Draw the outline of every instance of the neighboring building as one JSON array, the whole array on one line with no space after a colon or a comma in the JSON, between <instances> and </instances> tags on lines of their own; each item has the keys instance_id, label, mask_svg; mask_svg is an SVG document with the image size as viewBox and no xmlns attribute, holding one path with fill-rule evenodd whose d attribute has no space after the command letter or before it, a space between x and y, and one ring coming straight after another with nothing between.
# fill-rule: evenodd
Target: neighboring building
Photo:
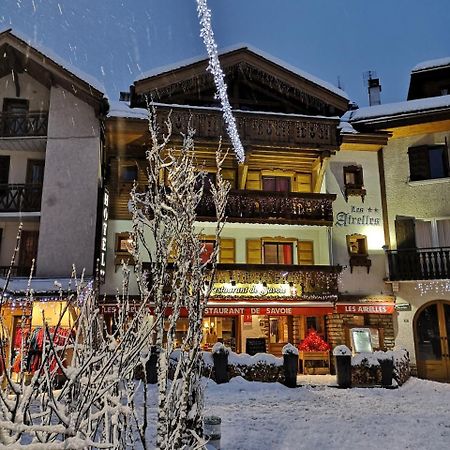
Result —
<instances>
[{"instance_id":1,"label":"neighboring building","mask_svg":"<svg viewBox=\"0 0 450 450\"><path fill-rule=\"evenodd\" d=\"M383 130L390 134L389 141L382 151L381 177L385 196L387 259L388 273L387 283L391 285L396 298L396 345L408 349L420 377L450 382L450 350L449 346L450 328L450 177L448 139L450 128L450 96L446 95L450 86L450 58L421 63L412 70L408 101L399 103L365 108L352 112L349 121L360 133L371 133Z\"/></svg>"},{"instance_id":2,"label":"neighboring building","mask_svg":"<svg viewBox=\"0 0 450 450\"><path fill-rule=\"evenodd\" d=\"M224 176L233 184L229 199L228 219L221 238L217 283L206 312L204 348L219 339L237 351L251 350L252 339L262 339L263 348L277 355L286 342L299 343L311 327L333 345L348 342L350 334L339 314L351 309L349 317L358 316L355 327L369 324L374 328L392 328L391 316L383 314L369 318L389 302L389 298L368 298L367 293L380 293L382 283L372 284L358 297L351 297L338 304L338 280L341 269L332 258L331 230L337 185L324 183L330 158L333 162L340 143L339 117L348 109L348 99L343 91L247 46L223 52L221 62L226 77L230 99L246 154L245 163L239 166L231 153L225 161ZM184 130L190 116L195 132L197 158L204 162L214 181L214 150L220 136L227 138L211 75L206 71L207 60L198 59L146 74L131 86L131 108L125 103L113 104L107 122L107 156L109 167L110 212L105 292L110 296L104 312L114 311L113 296L121 281L120 262L127 259L126 242L131 225L128 209L129 193L133 179L145 185L145 145L147 138L146 96L154 98L161 120L171 111L175 146L178 133ZM199 208L199 227L205 235L205 247L213 232L210 210ZM382 252L383 240L382 225L377 224L380 234L371 245L379 245L372 274L378 274L384 266ZM371 206L381 208L379 188L377 183L367 191ZM380 347L393 347L391 331L381 334ZM376 154L370 154L370 171L377 171ZM365 153L356 157L351 154L350 163L364 161ZM348 255L340 260L348 266ZM181 319L180 334L186 328ZM381 143L385 143L386 137L381 133Z\"/></svg>"},{"instance_id":3,"label":"neighboring building","mask_svg":"<svg viewBox=\"0 0 450 450\"><path fill-rule=\"evenodd\" d=\"M20 245L12 270L12 276L6 292L8 301L0 308L13 342L23 314L27 321L31 315L30 304L25 311L20 308L26 304L24 297L28 277L34 260L34 279L32 286L38 299L47 300L58 295L59 288L54 285L54 279L70 279L73 264L80 275L83 269L87 278L92 278L95 269L98 195L102 180L101 163L103 142L102 131L102 118L106 112L107 103L99 83L80 73L48 51L28 43L26 39L9 30L0 33L0 101L2 108L0 115L0 281L2 290L16 244L19 223L23 223ZM54 303L45 310L51 314Z\"/></svg>"}]
</instances>

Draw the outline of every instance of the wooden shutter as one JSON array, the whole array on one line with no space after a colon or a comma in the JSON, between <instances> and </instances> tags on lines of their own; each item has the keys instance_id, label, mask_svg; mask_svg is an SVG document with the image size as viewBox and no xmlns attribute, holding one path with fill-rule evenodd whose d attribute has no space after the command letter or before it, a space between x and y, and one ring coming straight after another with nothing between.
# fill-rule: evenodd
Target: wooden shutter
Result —
<instances>
[{"instance_id":1,"label":"wooden shutter","mask_svg":"<svg viewBox=\"0 0 450 450\"><path fill-rule=\"evenodd\" d=\"M396 239L397 243L397 249L412 249L416 248L415 231L415 219L411 217L405 217L397 216L395 222Z\"/></svg>"},{"instance_id":2,"label":"wooden shutter","mask_svg":"<svg viewBox=\"0 0 450 450\"><path fill-rule=\"evenodd\" d=\"M262 246L261 239L247 239L246 243L247 249L247 263L250 264L261 264L262 262L261 251L262 253Z\"/></svg>"},{"instance_id":3,"label":"wooden shutter","mask_svg":"<svg viewBox=\"0 0 450 450\"><path fill-rule=\"evenodd\" d=\"M298 264L303 265L313 265L314 263L314 245L313 241L298 241L297 247L298 253Z\"/></svg>"},{"instance_id":4,"label":"wooden shutter","mask_svg":"<svg viewBox=\"0 0 450 450\"><path fill-rule=\"evenodd\" d=\"M295 178L294 187L294 191L299 192L312 192L311 185L311 174L305 173L297 173Z\"/></svg>"},{"instance_id":5,"label":"wooden shutter","mask_svg":"<svg viewBox=\"0 0 450 450\"><path fill-rule=\"evenodd\" d=\"M246 189L251 190L261 190L261 173L258 171L251 171L249 170L247 175L246 188Z\"/></svg>"},{"instance_id":6,"label":"wooden shutter","mask_svg":"<svg viewBox=\"0 0 450 450\"><path fill-rule=\"evenodd\" d=\"M220 243L219 262L222 263L235 263L235 239L231 238L220 238Z\"/></svg>"},{"instance_id":7,"label":"wooden shutter","mask_svg":"<svg viewBox=\"0 0 450 450\"><path fill-rule=\"evenodd\" d=\"M234 169L223 169L222 172L222 177L226 180L230 182L231 189L236 189L236 170Z\"/></svg>"},{"instance_id":8,"label":"wooden shutter","mask_svg":"<svg viewBox=\"0 0 450 450\"><path fill-rule=\"evenodd\" d=\"M419 146L415 147L409 147L408 152L410 171L410 180L415 181L429 179L430 177L430 168L429 159L428 146Z\"/></svg>"}]
</instances>

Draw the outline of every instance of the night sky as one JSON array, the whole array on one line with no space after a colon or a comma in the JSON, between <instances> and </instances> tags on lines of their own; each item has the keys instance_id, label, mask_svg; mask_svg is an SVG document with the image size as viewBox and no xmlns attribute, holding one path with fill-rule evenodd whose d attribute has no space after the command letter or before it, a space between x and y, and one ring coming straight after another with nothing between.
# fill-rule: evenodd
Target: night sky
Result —
<instances>
[{"instance_id":1,"label":"night sky","mask_svg":"<svg viewBox=\"0 0 450 450\"><path fill-rule=\"evenodd\" d=\"M361 106L367 105L366 89L363 82L363 72L375 70L382 83L382 103L406 100L410 69L420 61L450 56L450 6L448 0L379 0L371 2L360 0L208 0L213 14L213 23L219 47L227 47L240 43L248 43L275 57L336 85L339 77L344 90ZM125 90L140 73L188 58L206 54L199 33L195 0L58 0L0 0L0 27L5 28L10 26L49 48L76 66L103 82L111 99L117 100L119 90Z\"/></svg>"}]
</instances>

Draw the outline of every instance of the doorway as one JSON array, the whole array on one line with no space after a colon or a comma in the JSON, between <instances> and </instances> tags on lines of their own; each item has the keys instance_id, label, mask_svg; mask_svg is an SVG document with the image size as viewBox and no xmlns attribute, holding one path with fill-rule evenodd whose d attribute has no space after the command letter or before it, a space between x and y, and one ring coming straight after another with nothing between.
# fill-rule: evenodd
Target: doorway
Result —
<instances>
[{"instance_id":1,"label":"doorway","mask_svg":"<svg viewBox=\"0 0 450 450\"><path fill-rule=\"evenodd\" d=\"M450 382L450 350L449 346L450 326L450 302L446 301L436 301L424 305L417 313L414 320L414 331L416 352L417 368L419 377L438 381Z\"/></svg>"}]
</instances>

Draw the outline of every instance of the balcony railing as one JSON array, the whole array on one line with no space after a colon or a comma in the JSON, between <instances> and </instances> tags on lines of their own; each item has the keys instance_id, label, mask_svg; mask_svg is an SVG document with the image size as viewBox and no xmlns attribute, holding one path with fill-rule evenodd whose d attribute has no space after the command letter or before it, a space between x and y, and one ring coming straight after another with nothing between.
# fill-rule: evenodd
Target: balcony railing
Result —
<instances>
[{"instance_id":1,"label":"balcony railing","mask_svg":"<svg viewBox=\"0 0 450 450\"><path fill-rule=\"evenodd\" d=\"M337 195L329 194L282 192L275 192L240 190L231 190L228 196L226 211L227 221L232 222L281 223L290 224L323 225L331 225L333 221L333 214L332 203ZM197 208L197 215L199 220L210 220L215 217L215 209L212 196L206 192Z\"/></svg>"},{"instance_id":2,"label":"balcony railing","mask_svg":"<svg viewBox=\"0 0 450 450\"><path fill-rule=\"evenodd\" d=\"M31 267L25 266L13 266L11 269L11 277L29 277L31 272ZM5 278L7 277L10 267L8 266L0 266L0 277Z\"/></svg>"},{"instance_id":3,"label":"balcony railing","mask_svg":"<svg viewBox=\"0 0 450 450\"><path fill-rule=\"evenodd\" d=\"M407 249L397 250L387 250L387 254L389 270L389 278L391 281L416 280L450 279L450 247L437 247L435 248Z\"/></svg>"},{"instance_id":4,"label":"balcony railing","mask_svg":"<svg viewBox=\"0 0 450 450\"><path fill-rule=\"evenodd\" d=\"M30 112L26 113L0 113L0 137L20 137L43 136L47 136L48 116L48 112Z\"/></svg>"},{"instance_id":5,"label":"balcony railing","mask_svg":"<svg viewBox=\"0 0 450 450\"><path fill-rule=\"evenodd\" d=\"M42 185L38 184L0 184L0 213L9 212L39 212L41 208Z\"/></svg>"},{"instance_id":6,"label":"balcony railing","mask_svg":"<svg viewBox=\"0 0 450 450\"><path fill-rule=\"evenodd\" d=\"M249 287L266 286L269 288L275 286L291 286L297 288L297 295L299 300L315 301L336 301L338 293L338 284L339 274L342 270L342 266L312 265L292 265L270 264L226 264L222 263L217 265L215 275L215 283L222 284L226 283L234 286L238 289L243 285ZM149 282L151 286L151 263L143 263L143 269L149 272ZM172 282L169 275L167 282L167 291L170 291L172 287ZM169 274L174 264L169 264ZM255 290L250 289L251 292L255 292Z\"/></svg>"}]
</instances>

